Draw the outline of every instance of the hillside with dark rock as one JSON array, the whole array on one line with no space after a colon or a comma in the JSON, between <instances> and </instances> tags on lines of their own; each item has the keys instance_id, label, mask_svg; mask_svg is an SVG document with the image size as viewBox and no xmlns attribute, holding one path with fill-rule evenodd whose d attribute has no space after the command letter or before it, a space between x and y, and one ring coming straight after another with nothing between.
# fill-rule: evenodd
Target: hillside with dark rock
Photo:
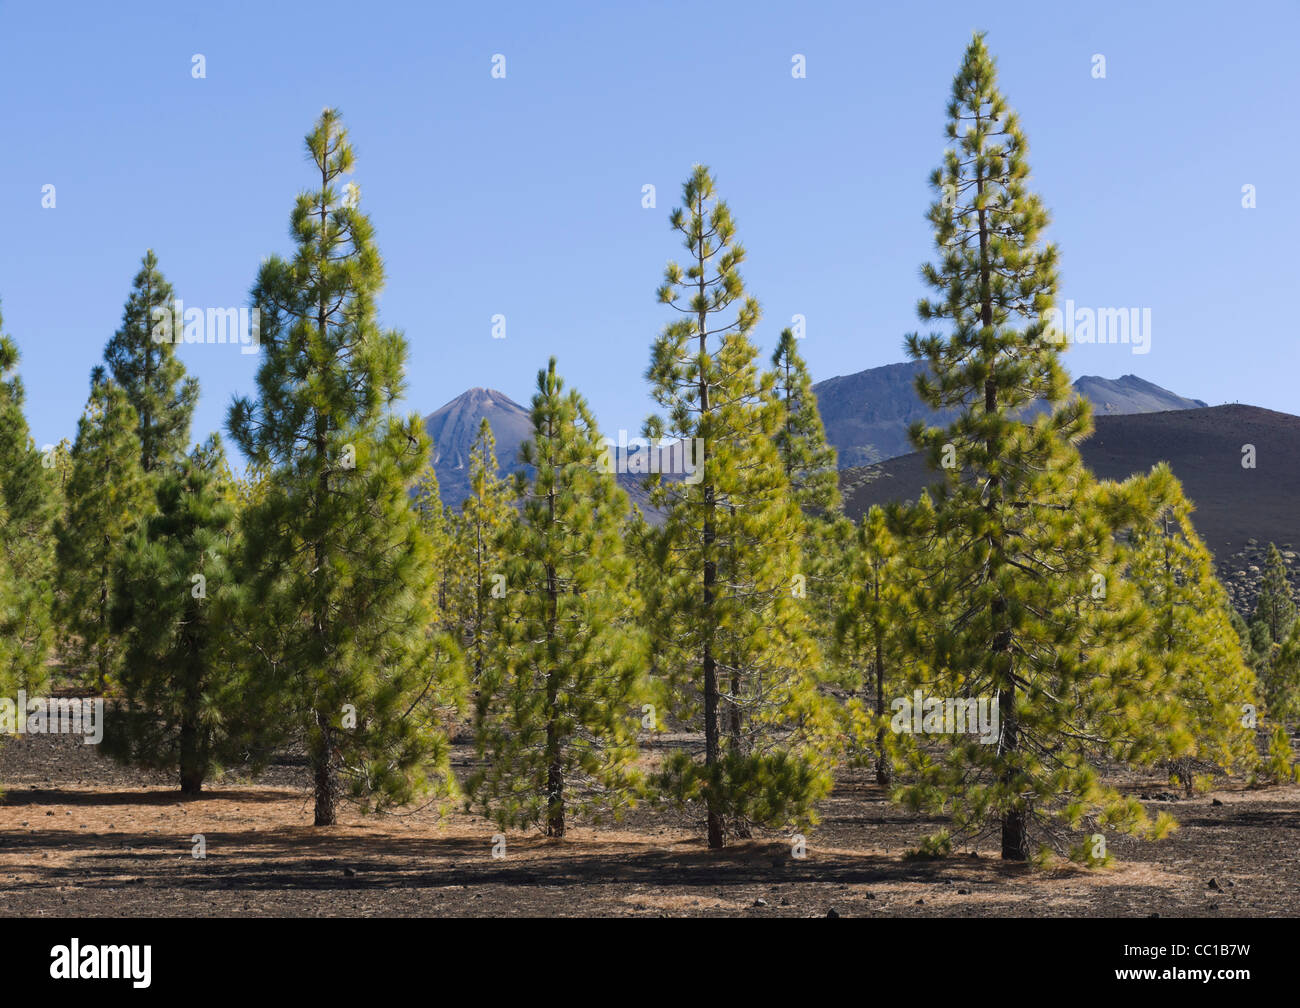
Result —
<instances>
[{"instance_id":1,"label":"hillside with dark rock","mask_svg":"<svg viewBox=\"0 0 1300 1008\"><path fill-rule=\"evenodd\" d=\"M1094 434L1079 447L1085 464L1099 477L1118 480L1147 470L1160 461L1168 462L1195 506L1192 521L1214 557L1222 579L1239 611L1253 607L1268 543L1276 543L1288 563L1292 580L1300 595L1300 570L1294 546L1300 542L1300 417L1250 406L1227 405L1158 413L1096 416ZM920 453L911 453L871 466L843 470L840 477L847 512L856 518L873 504L913 499L938 478ZM1255 468L1243 467L1246 445L1254 446Z\"/></svg>"}]
</instances>

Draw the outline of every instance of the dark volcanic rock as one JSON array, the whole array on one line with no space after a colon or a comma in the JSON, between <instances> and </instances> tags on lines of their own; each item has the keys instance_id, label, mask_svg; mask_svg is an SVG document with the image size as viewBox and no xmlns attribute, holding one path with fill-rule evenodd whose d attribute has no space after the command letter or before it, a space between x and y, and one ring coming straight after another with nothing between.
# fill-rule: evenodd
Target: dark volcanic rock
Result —
<instances>
[{"instance_id":1,"label":"dark volcanic rock","mask_svg":"<svg viewBox=\"0 0 1300 1008\"><path fill-rule=\"evenodd\" d=\"M1215 558L1220 576L1237 611L1248 613L1253 606L1270 543L1277 543L1299 594L1300 570L1292 545L1300 536L1300 417L1250 406L1227 405L1159 413L1097 416L1093 435L1079 447L1085 464L1100 478L1122 479L1167 460L1194 505L1193 524ZM938 479L919 453L911 453L870 466L840 472L846 512L856 518L874 504L913 499ZM1243 446L1255 446L1256 467L1243 469Z\"/></svg>"}]
</instances>

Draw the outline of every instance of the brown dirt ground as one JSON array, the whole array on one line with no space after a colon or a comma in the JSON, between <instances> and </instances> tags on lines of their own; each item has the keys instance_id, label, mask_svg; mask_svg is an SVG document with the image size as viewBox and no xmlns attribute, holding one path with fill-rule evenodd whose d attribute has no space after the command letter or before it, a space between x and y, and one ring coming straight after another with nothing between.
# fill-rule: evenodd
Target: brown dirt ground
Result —
<instances>
[{"instance_id":1,"label":"brown dirt ground","mask_svg":"<svg viewBox=\"0 0 1300 1008\"><path fill-rule=\"evenodd\" d=\"M1230 787L1184 801L1156 778L1120 782L1181 821L1181 828L1161 842L1112 841L1118 867L1091 872L1071 867L1043 872L1002 864L988 845L938 862L916 862L902 855L937 823L900 811L862 773L845 776L824 805L822 823L808 837L806 859L795 859L783 837L744 842L716 854L704 848L699 831L656 810L641 808L616 827L578 828L562 843L510 832L504 860L490 856L494 826L480 817L426 809L370 818L348 813L336 828L313 828L304 768L280 762L254 783L227 778L199 799L184 800L167 780L119 768L71 737L23 736L0 746L0 916L824 916L832 909L841 916L1295 916L1300 910L1300 786L1254 790ZM191 836L206 837L207 859L193 858Z\"/></svg>"}]
</instances>

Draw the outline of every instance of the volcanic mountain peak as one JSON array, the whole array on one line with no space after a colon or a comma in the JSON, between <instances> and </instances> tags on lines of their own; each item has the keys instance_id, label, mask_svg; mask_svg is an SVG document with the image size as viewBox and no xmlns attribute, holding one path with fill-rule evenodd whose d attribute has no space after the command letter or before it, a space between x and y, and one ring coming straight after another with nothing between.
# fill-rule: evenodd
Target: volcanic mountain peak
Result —
<instances>
[{"instance_id":1,"label":"volcanic mountain peak","mask_svg":"<svg viewBox=\"0 0 1300 1008\"><path fill-rule=\"evenodd\" d=\"M1201 408L1208 406L1207 402L1180 396L1133 374L1128 374L1112 380L1094 376L1082 376L1075 381L1073 386L1076 391L1092 402L1096 413L1117 414L1130 414Z\"/></svg>"},{"instance_id":2,"label":"volcanic mountain peak","mask_svg":"<svg viewBox=\"0 0 1300 1008\"><path fill-rule=\"evenodd\" d=\"M521 466L517 458L519 446L531 435L531 420L527 409L499 390L477 387L467 390L424 418L425 427L434 443L432 459L444 502L457 506L469 493L469 458L482 419L488 419L496 442L496 453L500 469L505 473L517 471Z\"/></svg>"}]
</instances>

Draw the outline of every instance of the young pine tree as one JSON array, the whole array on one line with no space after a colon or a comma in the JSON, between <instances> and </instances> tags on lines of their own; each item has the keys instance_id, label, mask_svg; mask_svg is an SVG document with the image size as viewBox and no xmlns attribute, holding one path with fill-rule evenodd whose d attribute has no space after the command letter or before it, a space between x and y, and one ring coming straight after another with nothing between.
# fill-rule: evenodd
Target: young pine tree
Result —
<instances>
[{"instance_id":1,"label":"young pine tree","mask_svg":"<svg viewBox=\"0 0 1300 1008\"><path fill-rule=\"evenodd\" d=\"M1300 765L1296 764L1294 751L1286 729L1283 724L1275 724L1270 735L1266 758L1262 760L1255 779L1281 784L1300 783Z\"/></svg>"},{"instance_id":2,"label":"young pine tree","mask_svg":"<svg viewBox=\"0 0 1300 1008\"><path fill-rule=\"evenodd\" d=\"M1150 514L1139 507L1121 515L1119 499L1095 487L1074 446L1091 428L1086 400L1067 401L1069 384L1043 317L1054 306L1057 251L1040 240L1049 215L1028 187L1027 145L1018 120L998 90L993 60L978 34L965 52L948 107L950 149L930 180L940 196L930 209L939 260L921 272L938 297L918 303L920 319L948 322L950 334L907 337L909 354L930 366L917 380L918 395L931 407L961 410L949 429L913 427L912 437L945 479L934 491L934 536L947 548L925 559L927 576L918 592L917 613L930 617L924 638L940 698L982 697L998 706L1000 729L995 744L982 744L977 735L945 735L935 739L947 752L906 795L913 805L951 811L956 831L972 835L999 828L1003 859L1022 860L1061 845L1082 826L1145 834L1166 830L1168 822L1151 824L1140 804L1098 783L1097 762L1108 754L1152 747L1171 715L1149 688L1154 672L1141 662L1133 642L1143 620L1140 608L1118 575L1114 538L1118 524ZM1045 400L1050 410L1030 423L1018 413L1034 400Z\"/></svg>"},{"instance_id":3,"label":"young pine tree","mask_svg":"<svg viewBox=\"0 0 1300 1008\"><path fill-rule=\"evenodd\" d=\"M840 509L840 498L835 450L827 442L807 366L798 352L797 341L791 329L784 329L771 359L775 392L783 407L781 420L774 440L790 487L797 503L807 514L820 515Z\"/></svg>"},{"instance_id":4,"label":"young pine tree","mask_svg":"<svg viewBox=\"0 0 1300 1008\"><path fill-rule=\"evenodd\" d=\"M845 519L839 530L836 553L842 558L842 575L837 582L834 654L845 670L844 683L858 695L847 706L849 733L856 759L873 763L877 783L886 788L893 787L896 759L894 750L901 741L889 733L891 702L911 684L910 654L901 631L914 622L908 590L908 556L904 543L891 529L884 510L873 506L855 528ZM929 505L926 498L917 507Z\"/></svg>"},{"instance_id":5,"label":"young pine tree","mask_svg":"<svg viewBox=\"0 0 1300 1008\"><path fill-rule=\"evenodd\" d=\"M1266 678L1261 683L1265 701L1270 716L1279 721L1290 723L1300 720L1300 619L1292 621L1291 630L1266 668Z\"/></svg>"},{"instance_id":6,"label":"young pine tree","mask_svg":"<svg viewBox=\"0 0 1300 1008\"><path fill-rule=\"evenodd\" d=\"M621 813L638 787L634 767L640 712L638 691L645 663L644 637L639 629L633 570L621 538L630 508L612 473L602 468L605 446L585 401L574 390L566 394L553 357L541 373L532 403L532 440L523 445L521 459L536 472L531 482L518 476L523 513L506 538L508 592L496 605L504 625L503 660L484 669L477 700L476 732L479 755L488 762L466 785L471 801L502 826L539 827L550 837L564 837L569 819Z\"/></svg>"},{"instance_id":7,"label":"young pine tree","mask_svg":"<svg viewBox=\"0 0 1300 1008\"><path fill-rule=\"evenodd\" d=\"M835 627L838 621L842 578L848 575L845 550L853 533L841 527L839 479L835 450L827 443L808 369L798 350L796 338L790 328L783 331L771 359L771 380L782 411L774 440L791 493L801 512L802 531L800 547L804 561L805 589L813 633L820 653L831 658L836 654ZM822 680L841 678L827 665L821 675Z\"/></svg>"},{"instance_id":8,"label":"young pine tree","mask_svg":"<svg viewBox=\"0 0 1300 1008\"><path fill-rule=\"evenodd\" d=\"M442 502L436 473L430 460L417 481L411 498L421 529L429 541L433 583L430 635L435 641L436 647L457 682L462 682L464 675L464 655L459 644L454 589L461 574L457 569L455 516ZM458 689L445 691L441 707L430 711L440 734L452 737L458 729L463 698Z\"/></svg>"},{"instance_id":9,"label":"young pine tree","mask_svg":"<svg viewBox=\"0 0 1300 1008\"><path fill-rule=\"evenodd\" d=\"M1245 662L1231 622L1229 599L1214 573L1213 559L1190 523L1191 506L1168 466L1162 463L1146 478L1151 484L1141 490L1150 499L1168 501L1153 523L1134 530L1126 576L1133 582L1152 617L1143 645L1144 654L1159 664L1166 688L1172 693L1182 722L1168 737L1167 767L1190 798L1197 775L1251 769L1256 761L1254 721L1251 715L1256 705L1254 672Z\"/></svg>"},{"instance_id":10,"label":"young pine tree","mask_svg":"<svg viewBox=\"0 0 1300 1008\"><path fill-rule=\"evenodd\" d=\"M1280 644L1286 637L1296 619L1297 609L1293 598L1285 564L1275 544L1271 543L1260 590L1250 622L1253 630L1261 640L1269 645Z\"/></svg>"},{"instance_id":11,"label":"young pine tree","mask_svg":"<svg viewBox=\"0 0 1300 1008\"><path fill-rule=\"evenodd\" d=\"M230 631L238 615L232 599L232 560L237 517L235 491L218 437L183 458L171 457L156 482L156 511L129 537L114 576L112 629L123 637L124 655L119 681L124 701L109 721L103 744L105 753L125 763L178 774L181 793L195 796L218 768L259 747L248 744L253 721L244 703L249 694L243 658Z\"/></svg>"},{"instance_id":12,"label":"young pine tree","mask_svg":"<svg viewBox=\"0 0 1300 1008\"><path fill-rule=\"evenodd\" d=\"M1289 667L1284 644L1300 620L1296 620L1296 609L1285 565L1275 544L1271 544L1255 606L1247 625L1245 639L1250 662L1255 671L1271 716L1291 719L1295 705L1294 670Z\"/></svg>"},{"instance_id":13,"label":"young pine tree","mask_svg":"<svg viewBox=\"0 0 1300 1008\"><path fill-rule=\"evenodd\" d=\"M107 343L104 356L115 383L124 391L138 418L137 435L139 441L141 468L147 475L186 451L190 422L199 392L197 380L188 377L171 341L155 338L155 334L177 337L171 322L175 293L162 274L153 250L147 250L123 311L121 327ZM165 312L166 328L161 327L158 312Z\"/></svg>"},{"instance_id":14,"label":"young pine tree","mask_svg":"<svg viewBox=\"0 0 1300 1008\"><path fill-rule=\"evenodd\" d=\"M435 571L429 541L408 493L428 462L429 440L417 416L399 418L388 412L403 392L406 343L399 332L378 327L375 303L384 275L369 219L358 208L354 187L346 199L339 182L353 167L353 152L337 112L327 109L305 141L318 176L319 188L299 196L290 221L297 248L291 260L271 256L261 267L252 298L261 315L264 359L257 377L259 397L234 401L227 424L238 447L269 476L259 499L250 505L242 522L251 652L263 657L258 675L272 682L277 695L275 711L307 753L314 788L316 825L333 825L344 788L365 807L405 803L423 789L426 767L432 767L442 789L452 789L447 742L434 717L457 687L454 657L441 651L431 630Z\"/></svg>"},{"instance_id":15,"label":"young pine tree","mask_svg":"<svg viewBox=\"0 0 1300 1008\"><path fill-rule=\"evenodd\" d=\"M671 226L682 235L689 257L685 267L670 262L658 299L681 314L655 342L648 374L654 397L669 416L647 420L646 437L678 439L685 451L695 451L698 478L671 482L651 476L652 499L667 515L655 547L663 586L654 594L664 649L658 656L677 717L703 729L703 759L684 752L667 761L662 783L677 802L704 805L709 847L723 847L728 829L743 836L752 824L775 826L814 817L813 803L829 789L829 768L820 734L827 727L813 676L818 662L802 580L801 518L774 442L783 413L770 376L759 376L756 349L748 337L760 315L756 300L746 295L738 269L744 258L729 211L707 169L698 165L684 187L684 207L672 212Z\"/></svg>"},{"instance_id":16,"label":"young pine tree","mask_svg":"<svg viewBox=\"0 0 1300 1008\"><path fill-rule=\"evenodd\" d=\"M494 436L486 416L482 420L470 454L470 496L462 503L460 516L455 526L455 587L453 591L457 635L464 650L471 683L477 685L488 665L494 661L499 643L498 624L493 608L500 599L506 558L502 539L517 519L508 482L499 475Z\"/></svg>"},{"instance_id":17,"label":"young pine tree","mask_svg":"<svg viewBox=\"0 0 1300 1008\"><path fill-rule=\"evenodd\" d=\"M36 451L23 411L25 397L21 380L15 372L20 356L14 343L3 331L3 320L0 316L0 561L9 586L0 598L0 640L8 643L9 653L2 657L8 678L29 693L39 690L46 680L46 662L54 637L53 607L55 590L53 523L59 507L55 468L45 464L56 456Z\"/></svg>"},{"instance_id":18,"label":"young pine tree","mask_svg":"<svg viewBox=\"0 0 1300 1008\"><path fill-rule=\"evenodd\" d=\"M92 371L90 396L71 451L71 470L65 486L65 512L56 525L56 549L60 587L58 596L65 657L91 677L101 693L116 680L123 660L121 641L111 628L110 619L114 603L114 572L129 534L151 512L153 504L140 463L136 415L121 388L106 375L102 365Z\"/></svg>"},{"instance_id":19,"label":"young pine tree","mask_svg":"<svg viewBox=\"0 0 1300 1008\"><path fill-rule=\"evenodd\" d=\"M452 571L456 561L454 553L454 530L453 518L441 501L439 483L433 465L428 464L417 482L413 494L413 506L418 516L421 527L429 540L437 574L434 597L435 623L444 630L449 630L453 624L450 612Z\"/></svg>"}]
</instances>

